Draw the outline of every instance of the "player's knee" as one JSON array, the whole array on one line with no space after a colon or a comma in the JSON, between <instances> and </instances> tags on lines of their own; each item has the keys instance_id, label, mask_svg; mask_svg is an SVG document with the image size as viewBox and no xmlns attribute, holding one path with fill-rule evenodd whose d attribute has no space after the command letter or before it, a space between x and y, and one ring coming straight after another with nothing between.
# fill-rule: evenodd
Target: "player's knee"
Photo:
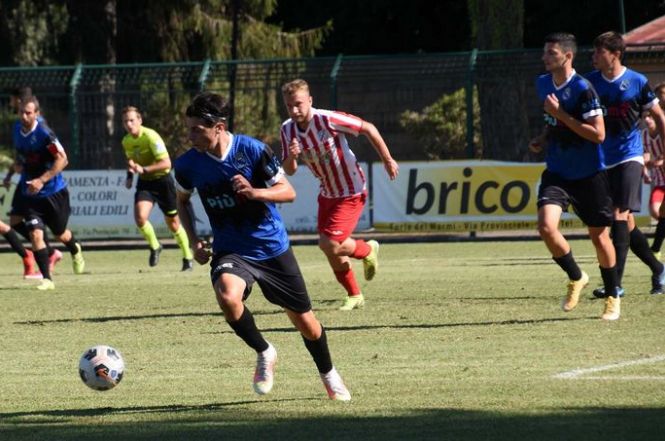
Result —
<instances>
[{"instance_id":1,"label":"player's knee","mask_svg":"<svg viewBox=\"0 0 665 441\"><path fill-rule=\"evenodd\" d=\"M539 222L538 225L538 232L541 237L541 238L545 238L553 236L556 233L557 229L555 225L552 225L548 223L543 222Z\"/></svg>"}]
</instances>

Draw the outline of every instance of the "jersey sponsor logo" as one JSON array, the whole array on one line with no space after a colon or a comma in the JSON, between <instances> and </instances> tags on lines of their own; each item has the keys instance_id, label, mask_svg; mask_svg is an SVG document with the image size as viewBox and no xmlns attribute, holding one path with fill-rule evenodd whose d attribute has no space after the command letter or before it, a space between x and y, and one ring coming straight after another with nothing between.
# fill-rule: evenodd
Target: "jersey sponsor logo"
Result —
<instances>
[{"instance_id":1,"label":"jersey sponsor logo","mask_svg":"<svg viewBox=\"0 0 665 441\"><path fill-rule=\"evenodd\" d=\"M219 196L209 196L205 198L208 205L212 208L221 210L236 207L236 199L228 195L224 194Z\"/></svg>"}]
</instances>

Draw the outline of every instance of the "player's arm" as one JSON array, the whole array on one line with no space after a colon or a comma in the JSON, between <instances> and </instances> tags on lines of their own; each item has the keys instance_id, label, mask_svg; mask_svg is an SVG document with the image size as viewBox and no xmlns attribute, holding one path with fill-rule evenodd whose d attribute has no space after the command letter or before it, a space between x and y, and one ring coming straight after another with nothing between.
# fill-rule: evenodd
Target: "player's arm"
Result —
<instances>
[{"instance_id":1,"label":"player's arm","mask_svg":"<svg viewBox=\"0 0 665 441\"><path fill-rule=\"evenodd\" d=\"M133 171L139 175L144 174L153 173L170 169L171 167L171 159L167 156L163 158L152 164L144 166L140 165L141 164L134 163Z\"/></svg>"},{"instance_id":2,"label":"player's arm","mask_svg":"<svg viewBox=\"0 0 665 441\"><path fill-rule=\"evenodd\" d=\"M583 121L578 120L564 110L559 104L558 98L554 94L550 94L545 99L544 106L544 110L549 114L565 125L575 133L586 140L599 144L603 142L605 138L605 131L604 120L602 114L593 115L587 118Z\"/></svg>"},{"instance_id":3,"label":"player's arm","mask_svg":"<svg viewBox=\"0 0 665 441\"><path fill-rule=\"evenodd\" d=\"M35 194L41 190L48 181L64 170L68 163L68 159L66 154L59 142L55 139L48 147L49 152L53 155L54 160L52 166L48 169L40 176L29 181L26 181L28 193Z\"/></svg>"},{"instance_id":4,"label":"player's arm","mask_svg":"<svg viewBox=\"0 0 665 441\"><path fill-rule=\"evenodd\" d=\"M388 148L378 129L371 123L363 120L359 133L367 137L373 147L378 154L382 161L390 179L393 180L397 177L399 171L399 167L396 161L392 157Z\"/></svg>"},{"instance_id":5,"label":"player's arm","mask_svg":"<svg viewBox=\"0 0 665 441\"><path fill-rule=\"evenodd\" d=\"M244 176L237 174L232 179L233 190L240 195L248 199L262 202L283 203L293 202L296 196L296 192L283 174L267 188L254 188L248 180Z\"/></svg>"},{"instance_id":6,"label":"player's arm","mask_svg":"<svg viewBox=\"0 0 665 441\"><path fill-rule=\"evenodd\" d=\"M656 103L649 108L649 112L653 119L655 123L656 127L656 133L660 135L660 140L665 140L665 113L661 107Z\"/></svg>"},{"instance_id":7,"label":"player's arm","mask_svg":"<svg viewBox=\"0 0 665 441\"><path fill-rule=\"evenodd\" d=\"M300 143L295 135L287 144L287 137L283 128L280 132L282 151L282 157L284 158L282 162L282 167L286 174L290 176L294 175L298 168L298 163L297 161L301 151Z\"/></svg>"},{"instance_id":8,"label":"player's arm","mask_svg":"<svg viewBox=\"0 0 665 441\"><path fill-rule=\"evenodd\" d=\"M546 125L540 134L530 140L528 145L528 149L533 153L541 153L544 149L546 142L548 129Z\"/></svg>"}]
</instances>

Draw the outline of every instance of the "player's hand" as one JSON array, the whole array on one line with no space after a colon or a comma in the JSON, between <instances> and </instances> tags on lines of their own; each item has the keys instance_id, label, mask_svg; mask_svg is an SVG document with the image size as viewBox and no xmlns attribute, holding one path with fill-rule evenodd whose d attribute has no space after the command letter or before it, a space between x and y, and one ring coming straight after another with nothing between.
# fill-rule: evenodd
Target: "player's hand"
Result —
<instances>
[{"instance_id":1,"label":"player's hand","mask_svg":"<svg viewBox=\"0 0 665 441\"><path fill-rule=\"evenodd\" d=\"M36 178L26 182L28 194L37 194L44 186L44 182L40 179L42 178Z\"/></svg>"},{"instance_id":2,"label":"player's hand","mask_svg":"<svg viewBox=\"0 0 665 441\"><path fill-rule=\"evenodd\" d=\"M193 249L194 258L199 264L203 265L207 263L212 255L212 251L210 243L204 240L200 240L195 243L194 251Z\"/></svg>"},{"instance_id":3,"label":"player's hand","mask_svg":"<svg viewBox=\"0 0 665 441\"><path fill-rule=\"evenodd\" d=\"M302 150L299 142L297 138L292 138L289 144L288 149L288 156L292 159L297 159L299 156Z\"/></svg>"},{"instance_id":4,"label":"player's hand","mask_svg":"<svg viewBox=\"0 0 665 441\"><path fill-rule=\"evenodd\" d=\"M384 167L390 179L391 180L395 180L399 172L399 166L397 162L392 158L391 158L386 161L384 161Z\"/></svg>"},{"instance_id":5,"label":"player's hand","mask_svg":"<svg viewBox=\"0 0 665 441\"><path fill-rule=\"evenodd\" d=\"M558 99L555 94L550 94L545 98L544 105L544 110L549 114L555 117L558 115L560 108L560 104Z\"/></svg>"},{"instance_id":6,"label":"player's hand","mask_svg":"<svg viewBox=\"0 0 665 441\"><path fill-rule=\"evenodd\" d=\"M237 173L231 180L232 185L235 192L239 195L244 197L248 199L254 199L254 194L255 190L253 187L245 177Z\"/></svg>"},{"instance_id":7,"label":"player's hand","mask_svg":"<svg viewBox=\"0 0 665 441\"><path fill-rule=\"evenodd\" d=\"M130 159L129 161L128 159L128 170L132 172L140 175L144 173L145 172L144 167L134 161Z\"/></svg>"}]
</instances>

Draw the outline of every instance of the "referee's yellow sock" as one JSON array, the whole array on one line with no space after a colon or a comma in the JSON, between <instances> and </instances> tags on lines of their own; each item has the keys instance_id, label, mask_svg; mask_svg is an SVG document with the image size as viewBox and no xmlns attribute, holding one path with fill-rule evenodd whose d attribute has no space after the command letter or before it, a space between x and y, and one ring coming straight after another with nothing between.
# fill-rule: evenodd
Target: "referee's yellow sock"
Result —
<instances>
[{"instance_id":1,"label":"referee's yellow sock","mask_svg":"<svg viewBox=\"0 0 665 441\"><path fill-rule=\"evenodd\" d=\"M150 249L155 250L159 248L160 244L153 227L149 221L146 221L143 227L138 227L141 233L144 237L147 242L148 242Z\"/></svg>"},{"instance_id":2,"label":"referee's yellow sock","mask_svg":"<svg viewBox=\"0 0 665 441\"><path fill-rule=\"evenodd\" d=\"M193 259L193 253L190 247L188 237L183 227L181 225L177 231L173 233L173 236L182 251L184 259L190 260Z\"/></svg>"}]
</instances>

